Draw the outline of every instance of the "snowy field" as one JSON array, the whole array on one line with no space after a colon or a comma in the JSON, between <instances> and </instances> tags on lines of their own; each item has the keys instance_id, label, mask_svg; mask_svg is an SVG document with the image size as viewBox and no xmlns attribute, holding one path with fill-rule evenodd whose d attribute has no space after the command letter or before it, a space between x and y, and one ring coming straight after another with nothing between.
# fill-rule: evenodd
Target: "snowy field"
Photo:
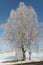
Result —
<instances>
[{"instance_id":1,"label":"snowy field","mask_svg":"<svg viewBox=\"0 0 43 65\"><path fill-rule=\"evenodd\" d=\"M37 63L40 63L38 65L42 65L43 63L43 62L38 60L37 61L18 61L18 62L13 62L13 63L0 63L0 65L22 65L23 64L23 65L28 65L29 63L30 65L33 64L34 65L35 64L35 65L37 65ZM33 62L31 63L31 62ZM35 62L35 63L34 62ZM34 64L33 63L34 63Z\"/></svg>"},{"instance_id":2,"label":"snowy field","mask_svg":"<svg viewBox=\"0 0 43 65\"><path fill-rule=\"evenodd\" d=\"M8 52L10 53L0 53L0 64L2 61L9 60L17 60L17 57L15 56L15 52L11 53L13 52ZM39 53L32 53L32 58L31 56L32 61L36 60L34 61L39 60L41 60L39 61L43 60L43 53L37 54ZM26 61L29 61L29 56L27 52L26 55Z\"/></svg>"}]
</instances>

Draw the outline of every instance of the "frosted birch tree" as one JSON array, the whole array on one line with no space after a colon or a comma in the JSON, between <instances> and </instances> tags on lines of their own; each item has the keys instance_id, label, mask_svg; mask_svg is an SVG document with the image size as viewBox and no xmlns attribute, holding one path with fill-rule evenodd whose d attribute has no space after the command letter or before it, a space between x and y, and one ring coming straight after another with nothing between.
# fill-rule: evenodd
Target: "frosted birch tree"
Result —
<instances>
[{"instance_id":1,"label":"frosted birch tree","mask_svg":"<svg viewBox=\"0 0 43 65\"><path fill-rule=\"evenodd\" d=\"M23 60L25 60L25 52L29 47L29 58L31 61L31 45L33 41L36 45L37 47L38 42L37 44L38 40L39 33L38 30L38 26L37 15L35 11L32 7L28 7L23 3L21 1L19 7L15 10L11 10L10 16L9 17L7 21L8 22L3 25L3 26L5 30L6 30L4 34L4 38L5 40L9 40L10 42L10 46L14 49L15 46L17 50L18 48L22 49Z\"/></svg>"}]
</instances>

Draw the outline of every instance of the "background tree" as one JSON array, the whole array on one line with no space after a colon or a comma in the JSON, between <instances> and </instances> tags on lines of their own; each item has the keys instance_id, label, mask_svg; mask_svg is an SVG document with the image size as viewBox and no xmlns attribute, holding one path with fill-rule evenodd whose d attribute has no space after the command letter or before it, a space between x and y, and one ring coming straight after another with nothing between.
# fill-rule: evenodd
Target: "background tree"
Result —
<instances>
[{"instance_id":1,"label":"background tree","mask_svg":"<svg viewBox=\"0 0 43 65\"><path fill-rule=\"evenodd\" d=\"M31 45L33 41L36 45L34 46L38 47L37 44L38 46L37 41L38 43L38 38L39 34L38 27L37 15L33 8L31 7L29 7L25 6L25 4L21 2L20 3L20 4L18 8L14 11L15 10L11 10L11 12L6 24L3 25L4 29L6 30L4 34L4 39L11 41L10 42L10 48L11 46L14 50L14 46L16 49L20 49L18 48L22 49L23 60L25 60L25 52L29 47L29 58L31 61Z\"/></svg>"}]
</instances>

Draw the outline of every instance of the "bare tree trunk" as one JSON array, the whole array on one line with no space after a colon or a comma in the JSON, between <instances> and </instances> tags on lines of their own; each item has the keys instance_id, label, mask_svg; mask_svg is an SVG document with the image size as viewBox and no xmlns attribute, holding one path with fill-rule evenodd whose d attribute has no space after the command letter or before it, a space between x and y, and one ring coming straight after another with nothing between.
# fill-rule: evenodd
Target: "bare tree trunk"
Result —
<instances>
[{"instance_id":1,"label":"bare tree trunk","mask_svg":"<svg viewBox=\"0 0 43 65\"><path fill-rule=\"evenodd\" d=\"M29 45L29 53L28 51L29 57L29 62L31 60L31 56L32 52L31 49L31 45Z\"/></svg>"},{"instance_id":2,"label":"bare tree trunk","mask_svg":"<svg viewBox=\"0 0 43 65\"><path fill-rule=\"evenodd\" d=\"M23 45L22 47L23 59L22 59L24 62L25 58L25 51Z\"/></svg>"},{"instance_id":3,"label":"bare tree trunk","mask_svg":"<svg viewBox=\"0 0 43 65\"><path fill-rule=\"evenodd\" d=\"M29 62L31 59L31 51L29 51Z\"/></svg>"}]
</instances>

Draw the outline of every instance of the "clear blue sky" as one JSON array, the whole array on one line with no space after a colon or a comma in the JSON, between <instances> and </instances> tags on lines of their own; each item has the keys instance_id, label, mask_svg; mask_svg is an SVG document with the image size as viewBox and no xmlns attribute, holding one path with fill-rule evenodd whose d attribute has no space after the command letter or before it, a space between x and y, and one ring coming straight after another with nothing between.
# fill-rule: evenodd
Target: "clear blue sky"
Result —
<instances>
[{"instance_id":1,"label":"clear blue sky","mask_svg":"<svg viewBox=\"0 0 43 65\"><path fill-rule=\"evenodd\" d=\"M19 2L24 2L27 6L32 6L35 10L38 16L38 20L39 22L43 22L43 0L0 0L0 24L3 24L7 22L7 20L10 14L10 11L13 9L15 10L19 6ZM3 30L2 29L0 29L0 38L2 35L3 34ZM2 44L0 44L1 45L0 48L1 48L1 46L4 48L6 46L3 45L3 41ZM1 43L1 42L0 42ZM3 46L2 45L3 45Z\"/></svg>"},{"instance_id":2,"label":"clear blue sky","mask_svg":"<svg viewBox=\"0 0 43 65\"><path fill-rule=\"evenodd\" d=\"M43 0L0 0L0 24L3 23L5 23L8 18L8 17L10 13L11 9L16 9L18 6L20 1L23 2L28 6L32 6L35 10L36 11L38 16L38 20L39 22L43 22Z\"/></svg>"}]
</instances>

